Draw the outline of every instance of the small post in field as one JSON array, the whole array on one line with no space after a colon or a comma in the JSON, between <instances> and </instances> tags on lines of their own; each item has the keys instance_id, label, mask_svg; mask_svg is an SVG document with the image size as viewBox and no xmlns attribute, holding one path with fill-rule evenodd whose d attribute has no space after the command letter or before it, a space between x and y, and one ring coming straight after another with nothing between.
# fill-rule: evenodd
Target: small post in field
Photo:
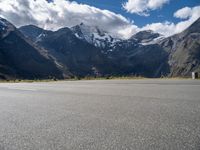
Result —
<instances>
[{"instance_id":1,"label":"small post in field","mask_svg":"<svg viewBox=\"0 0 200 150\"><path fill-rule=\"evenodd\" d=\"M197 79L198 77L198 73L196 72L192 72L192 79Z\"/></svg>"}]
</instances>

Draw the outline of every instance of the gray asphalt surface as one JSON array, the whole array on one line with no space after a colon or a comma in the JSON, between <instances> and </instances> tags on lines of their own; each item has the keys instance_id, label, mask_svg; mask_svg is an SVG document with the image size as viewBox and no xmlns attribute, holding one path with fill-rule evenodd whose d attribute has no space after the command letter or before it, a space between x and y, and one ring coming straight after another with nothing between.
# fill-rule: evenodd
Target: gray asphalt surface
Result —
<instances>
[{"instance_id":1,"label":"gray asphalt surface","mask_svg":"<svg viewBox=\"0 0 200 150\"><path fill-rule=\"evenodd\" d=\"M96 150L200 150L200 80L177 80L110 80L88 81L74 81L41 83L0 83L0 150Z\"/></svg>"}]
</instances>

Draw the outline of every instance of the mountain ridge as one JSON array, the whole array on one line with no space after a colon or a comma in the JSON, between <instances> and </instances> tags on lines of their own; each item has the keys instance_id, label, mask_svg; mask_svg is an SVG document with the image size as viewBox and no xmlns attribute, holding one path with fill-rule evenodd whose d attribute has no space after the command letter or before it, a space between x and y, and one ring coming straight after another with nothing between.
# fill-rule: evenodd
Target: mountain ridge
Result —
<instances>
[{"instance_id":1,"label":"mountain ridge","mask_svg":"<svg viewBox=\"0 0 200 150\"><path fill-rule=\"evenodd\" d=\"M62 78L80 77L91 76L131 76L158 77L164 76L169 77L181 76L185 77L190 75L192 71L200 71L200 49L199 45L200 37L199 25L200 19L199 19L183 32L170 37L165 38L160 34L149 31L140 31L127 40L121 39L115 39L108 33L96 27L92 27L82 24L69 28L68 27L62 28L56 31L49 31L32 25L24 26L15 30L21 34L25 41L35 48L35 50L41 53L42 57L46 57L61 73L58 78ZM57 78L58 76L51 72L53 77ZM0 45L6 44L0 41ZM105 37L111 38L109 40Z\"/></svg>"}]
</instances>

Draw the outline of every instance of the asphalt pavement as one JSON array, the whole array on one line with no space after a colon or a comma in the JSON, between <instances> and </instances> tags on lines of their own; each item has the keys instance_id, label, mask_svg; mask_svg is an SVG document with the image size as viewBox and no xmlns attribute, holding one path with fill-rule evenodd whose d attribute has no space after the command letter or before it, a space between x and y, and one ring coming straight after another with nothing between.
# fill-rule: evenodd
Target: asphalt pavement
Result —
<instances>
[{"instance_id":1,"label":"asphalt pavement","mask_svg":"<svg viewBox=\"0 0 200 150\"><path fill-rule=\"evenodd\" d=\"M108 80L86 81L67 81L32 83L0 83L0 150L200 150L200 80L156 79L143 79L139 80Z\"/></svg>"}]
</instances>

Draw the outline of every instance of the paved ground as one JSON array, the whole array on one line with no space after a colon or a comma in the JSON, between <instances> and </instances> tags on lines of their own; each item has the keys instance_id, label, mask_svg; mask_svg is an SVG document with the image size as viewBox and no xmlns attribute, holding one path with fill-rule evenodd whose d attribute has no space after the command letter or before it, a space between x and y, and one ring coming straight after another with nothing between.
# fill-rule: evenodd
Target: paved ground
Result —
<instances>
[{"instance_id":1,"label":"paved ground","mask_svg":"<svg viewBox=\"0 0 200 150\"><path fill-rule=\"evenodd\" d=\"M136 150L200 150L200 80L196 81L192 80L108 80L106 81L78 81L43 83L0 83L0 150L81 150L127 150L131 149Z\"/></svg>"}]
</instances>

